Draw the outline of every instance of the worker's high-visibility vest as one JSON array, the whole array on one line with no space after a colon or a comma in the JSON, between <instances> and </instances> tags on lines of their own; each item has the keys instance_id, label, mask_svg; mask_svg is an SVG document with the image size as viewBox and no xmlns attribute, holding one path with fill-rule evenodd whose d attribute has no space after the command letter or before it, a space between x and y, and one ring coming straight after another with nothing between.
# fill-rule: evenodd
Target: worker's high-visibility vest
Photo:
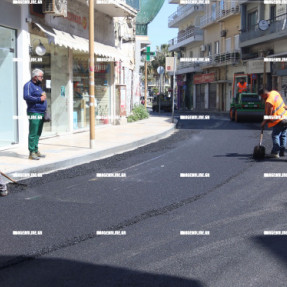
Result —
<instances>
[{"instance_id":1,"label":"worker's high-visibility vest","mask_svg":"<svg viewBox=\"0 0 287 287\"><path fill-rule=\"evenodd\" d=\"M239 81L238 86L238 92L241 93L247 91L247 84L245 81L242 85Z\"/></svg>"},{"instance_id":2,"label":"worker's high-visibility vest","mask_svg":"<svg viewBox=\"0 0 287 287\"><path fill-rule=\"evenodd\" d=\"M287 118L287 110L284 109L285 104L280 94L276 91L272 91L268 93L268 98L266 99L266 103L270 103L273 107L272 112L272 116L276 117L275 118L270 120L270 122L268 122L268 127L272 127L276 125L285 118ZM278 120L277 118L278 116Z\"/></svg>"}]
</instances>

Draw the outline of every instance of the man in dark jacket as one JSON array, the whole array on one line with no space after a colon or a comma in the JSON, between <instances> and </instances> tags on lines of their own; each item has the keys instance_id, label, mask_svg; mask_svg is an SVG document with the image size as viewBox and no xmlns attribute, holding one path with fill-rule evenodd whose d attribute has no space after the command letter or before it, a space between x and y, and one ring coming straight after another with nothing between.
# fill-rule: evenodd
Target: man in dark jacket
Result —
<instances>
[{"instance_id":1,"label":"man in dark jacket","mask_svg":"<svg viewBox=\"0 0 287 287\"><path fill-rule=\"evenodd\" d=\"M24 85L24 100L26 100L27 106L27 113L29 121L29 131L28 142L30 154L28 159L35 160L39 160L41 157L46 157L40 153L38 149L38 143L42 132L44 120L44 114L47 107L46 94L42 89L40 85L43 79L43 71L39 69L32 70L32 79Z\"/></svg>"}]
</instances>

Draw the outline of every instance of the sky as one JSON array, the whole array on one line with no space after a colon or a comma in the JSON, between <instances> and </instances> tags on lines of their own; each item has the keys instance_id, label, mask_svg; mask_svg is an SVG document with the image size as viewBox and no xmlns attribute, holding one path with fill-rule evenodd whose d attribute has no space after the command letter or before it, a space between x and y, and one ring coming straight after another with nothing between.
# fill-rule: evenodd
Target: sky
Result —
<instances>
[{"instance_id":1,"label":"sky","mask_svg":"<svg viewBox=\"0 0 287 287\"><path fill-rule=\"evenodd\" d=\"M155 18L148 26L148 33L149 39L151 43L151 51L156 51L156 46L160 46L162 44L168 44L168 41L176 37L177 35L178 29L176 28L168 28L168 18L172 13L176 11L178 5L174 4L168 4L169 0L165 0L165 1L161 9Z\"/></svg>"}]
</instances>

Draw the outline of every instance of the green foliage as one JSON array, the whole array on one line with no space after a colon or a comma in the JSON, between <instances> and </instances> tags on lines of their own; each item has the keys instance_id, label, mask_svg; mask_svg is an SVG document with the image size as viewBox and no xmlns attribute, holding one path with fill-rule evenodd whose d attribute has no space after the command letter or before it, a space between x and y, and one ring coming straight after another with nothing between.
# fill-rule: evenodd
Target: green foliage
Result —
<instances>
[{"instance_id":1,"label":"green foliage","mask_svg":"<svg viewBox=\"0 0 287 287\"><path fill-rule=\"evenodd\" d=\"M156 87L154 87L153 90L154 95L157 95L159 93L159 89Z\"/></svg>"},{"instance_id":2,"label":"green foliage","mask_svg":"<svg viewBox=\"0 0 287 287\"><path fill-rule=\"evenodd\" d=\"M133 110L132 109L132 113L129 117L128 115L127 121L129 122L132 122L144 119L149 117L149 113L148 113L146 108L145 107L145 106L140 104L140 105L135 106Z\"/></svg>"}]
</instances>

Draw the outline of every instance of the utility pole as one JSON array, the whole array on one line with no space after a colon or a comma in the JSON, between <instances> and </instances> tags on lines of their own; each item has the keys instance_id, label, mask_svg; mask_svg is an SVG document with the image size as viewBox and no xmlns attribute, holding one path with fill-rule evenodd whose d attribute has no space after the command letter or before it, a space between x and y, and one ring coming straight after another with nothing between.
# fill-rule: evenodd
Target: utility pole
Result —
<instances>
[{"instance_id":1,"label":"utility pole","mask_svg":"<svg viewBox=\"0 0 287 287\"><path fill-rule=\"evenodd\" d=\"M263 87L266 88L267 88L267 84L266 69L266 63L263 58L264 63L264 67L263 80Z\"/></svg>"},{"instance_id":2,"label":"utility pole","mask_svg":"<svg viewBox=\"0 0 287 287\"><path fill-rule=\"evenodd\" d=\"M173 52L174 62L173 71L173 75L172 82L173 80L172 87L172 123L174 123L174 101L175 97L176 85L175 79L176 75L175 77L176 69L176 61L175 52Z\"/></svg>"},{"instance_id":3,"label":"utility pole","mask_svg":"<svg viewBox=\"0 0 287 287\"><path fill-rule=\"evenodd\" d=\"M90 117L90 147L91 149L95 148L95 94L94 83L95 85L94 78L94 26L94 0L89 0L89 95Z\"/></svg>"},{"instance_id":4,"label":"utility pole","mask_svg":"<svg viewBox=\"0 0 287 287\"><path fill-rule=\"evenodd\" d=\"M147 107L147 91L148 87L147 82L148 81L147 74L147 64L150 60L150 56L156 55L155 54L155 52L151 52L150 50L150 46L147 46L146 48L146 52L142 52L142 55L146 55L145 64L145 107Z\"/></svg>"},{"instance_id":5,"label":"utility pole","mask_svg":"<svg viewBox=\"0 0 287 287\"><path fill-rule=\"evenodd\" d=\"M147 67L147 59L145 62L145 98L144 96L145 100L145 108L147 108L147 93L148 81L147 76L148 78Z\"/></svg>"}]
</instances>

